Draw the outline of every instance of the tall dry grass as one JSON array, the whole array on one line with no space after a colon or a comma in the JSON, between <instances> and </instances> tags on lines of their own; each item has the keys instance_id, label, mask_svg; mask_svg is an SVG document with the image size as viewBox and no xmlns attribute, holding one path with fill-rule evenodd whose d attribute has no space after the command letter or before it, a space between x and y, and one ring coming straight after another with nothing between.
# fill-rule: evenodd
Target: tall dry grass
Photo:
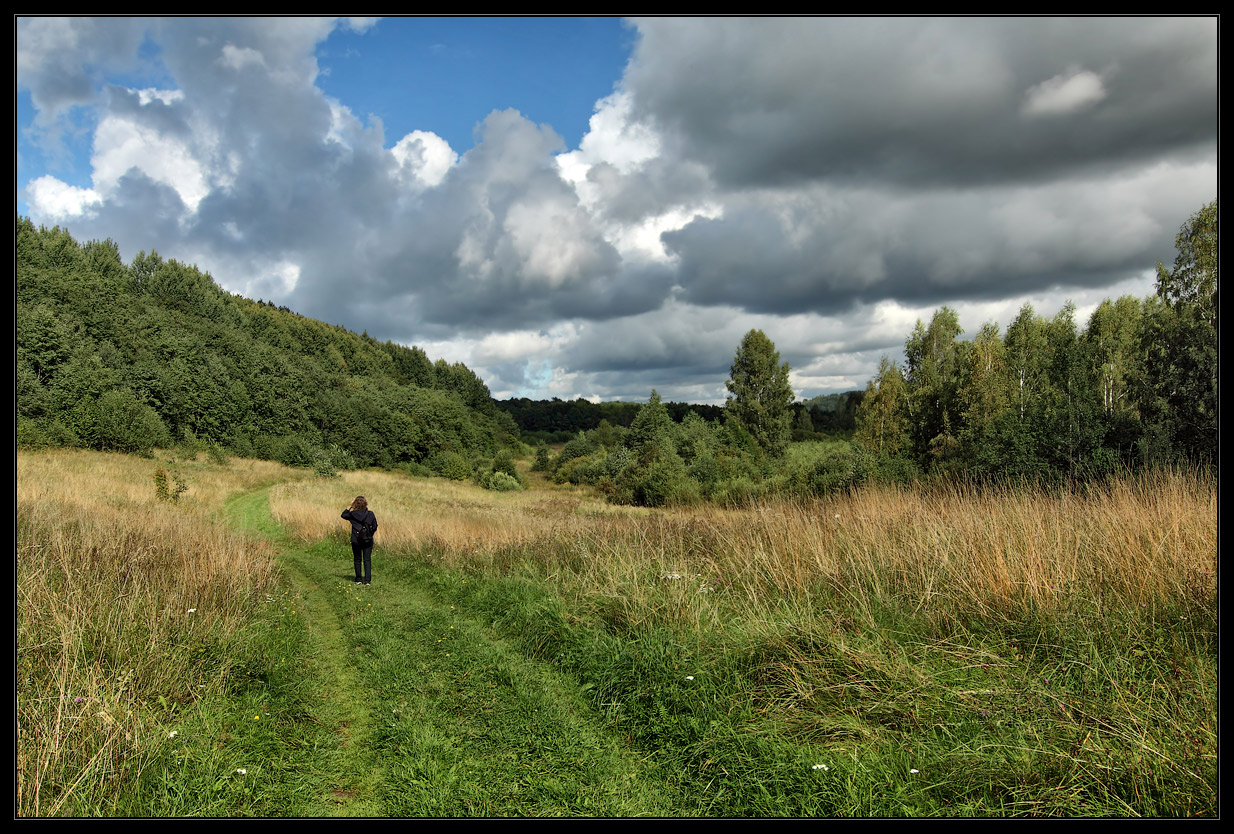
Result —
<instances>
[{"instance_id":1,"label":"tall dry grass","mask_svg":"<svg viewBox=\"0 0 1234 834\"><path fill-rule=\"evenodd\" d=\"M17 813L22 816L104 812L117 784L139 773L151 744L157 740L159 718L176 704L187 704L221 684L227 668L225 646L239 635L276 582L274 562L261 546L222 525L217 512L228 495L288 476L283 466L236 460L230 466L175 464L191 489L175 504L157 500L152 473L168 462L79 451L18 452L16 526Z\"/></svg>"},{"instance_id":2,"label":"tall dry grass","mask_svg":"<svg viewBox=\"0 0 1234 834\"><path fill-rule=\"evenodd\" d=\"M272 495L273 513L307 540L346 536L338 515L355 494L365 493L382 523L377 545L390 553L431 552L446 562L480 568L535 570L635 621L665 617L698 626L712 622L724 612L763 617L786 605L807 609L821 591L844 594L858 611L893 605L920 614L1019 616L1028 608L1047 612L1082 601L1094 611L1174 600L1202 606L1215 604L1217 545L1216 483L1210 477L1187 472L1161 472L1121 478L1102 487L1083 490L992 489L961 486L927 489L873 485L849 495L811 501L784 501L747 509L704 507L655 512L608 506L577 492L488 493L468 484L354 472L338 480L282 485Z\"/></svg>"},{"instance_id":3,"label":"tall dry grass","mask_svg":"<svg viewBox=\"0 0 1234 834\"><path fill-rule=\"evenodd\" d=\"M376 471L344 472L339 478L310 480L278 485L270 493L271 514L306 543L333 538L346 539L351 529L339 516L357 495L364 495L379 524L376 548L389 553L409 553L429 548L457 556L486 554L551 538L589 525L596 517L646 518L647 510L611 507L577 491L565 489L501 492L486 491L473 484L442 479L410 479L401 475Z\"/></svg>"}]
</instances>

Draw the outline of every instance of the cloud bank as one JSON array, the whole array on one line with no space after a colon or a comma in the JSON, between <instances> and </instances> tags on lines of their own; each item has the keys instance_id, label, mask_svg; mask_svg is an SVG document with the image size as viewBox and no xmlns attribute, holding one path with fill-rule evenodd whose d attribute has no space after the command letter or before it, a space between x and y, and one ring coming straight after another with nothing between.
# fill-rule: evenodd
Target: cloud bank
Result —
<instances>
[{"instance_id":1,"label":"cloud bank","mask_svg":"<svg viewBox=\"0 0 1234 834\"><path fill-rule=\"evenodd\" d=\"M1070 297L1083 307L1122 292L1147 293L1156 261L1171 261L1176 229L1217 191L1217 27L1215 18L653 19L631 21L638 39L613 95L600 99L579 148L568 148L553 128L508 109L478 114L475 147L457 150L428 130L392 137L319 89L318 49L340 27L381 36L381 23L322 19L36 19L17 20L17 85L29 93L37 114L27 130L50 149L75 130L91 130L91 185L85 188L46 174L23 185L34 221L66 225L81 239L113 237L127 258L142 248L199 264L228 289L466 363L483 376L496 396L644 398L654 386L665 398L719 403L735 346L750 327L763 328L792 365L799 395L865 386L883 353L897 356L916 318L945 303L957 308L970 335L987 318L1006 323L1026 299L1048 312Z\"/></svg>"}]
</instances>

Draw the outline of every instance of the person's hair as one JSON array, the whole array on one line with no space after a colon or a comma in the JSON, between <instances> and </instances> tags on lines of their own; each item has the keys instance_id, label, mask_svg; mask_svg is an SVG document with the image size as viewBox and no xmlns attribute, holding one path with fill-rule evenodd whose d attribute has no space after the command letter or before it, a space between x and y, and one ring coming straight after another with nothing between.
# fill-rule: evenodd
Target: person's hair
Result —
<instances>
[{"instance_id":1,"label":"person's hair","mask_svg":"<svg viewBox=\"0 0 1234 834\"><path fill-rule=\"evenodd\" d=\"M364 496L357 496L352 503L350 509L354 511L358 511L362 512L367 510L367 502Z\"/></svg>"}]
</instances>

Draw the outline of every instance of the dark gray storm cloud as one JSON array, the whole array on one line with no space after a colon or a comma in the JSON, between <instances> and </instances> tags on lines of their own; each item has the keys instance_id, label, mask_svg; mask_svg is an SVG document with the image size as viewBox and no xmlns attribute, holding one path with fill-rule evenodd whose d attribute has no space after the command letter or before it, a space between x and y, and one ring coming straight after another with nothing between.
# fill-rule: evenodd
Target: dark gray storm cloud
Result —
<instances>
[{"instance_id":1,"label":"dark gray storm cloud","mask_svg":"<svg viewBox=\"0 0 1234 834\"><path fill-rule=\"evenodd\" d=\"M1019 298L1064 298L1126 284L1171 258L1178 225L1217 194L1217 20L1213 18L757 18L636 20L637 44L613 97L598 102L591 132L578 149L567 149L555 130L508 109L476 114L476 145L459 156L432 135L387 136L380 121L361 118L319 88L316 49L340 22L307 18L170 20L28 19L17 28L17 86L29 90L39 116L31 129L53 143L62 130L93 130L93 187L73 188L48 175L23 186L37 222L64 223L81 239L112 237L127 258L142 248L199 264L227 287L384 339L433 345L491 375L495 394L544 382L543 395L645 396L652 386L670 396L719 399L734 347L748 328L762 327L816 386L864 384L851 369L901 345L916 311L945 303L975 312L1017 306ZM157 79L129 88L116 72Z\"/></svg>"},{"instance_id":2,"label":"dark gray storm cloud","mask_svg":"<svg viewBox=\"0 0 1234 834\"><path fill-rule=\"evenodd\" d=\"M1217 140L1217 19L1142 18L742 19L698 20L656 18L638 21L640 40L623 82L636 101L636 114L654 121L680 157L707 163L721 184L740 187L792 184L815 179L885 183L903 187L972 186L1060 177L1090 168L1106 169Z\"/></svg>"}]
</instances>

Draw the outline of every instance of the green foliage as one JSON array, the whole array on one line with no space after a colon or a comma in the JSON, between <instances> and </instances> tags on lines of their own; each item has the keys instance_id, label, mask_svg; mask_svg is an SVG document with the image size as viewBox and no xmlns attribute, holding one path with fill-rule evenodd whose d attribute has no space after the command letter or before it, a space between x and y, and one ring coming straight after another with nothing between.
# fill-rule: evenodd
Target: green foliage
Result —
<instances>
[{"instance_id":1,"label":"green foliage","mask_svg":"<svg viewBox=\"0 0 1234 834\"><path fill-rule=\"evenodd\" d=\"M518 469L512 453L507 449L501 449L497 453L492 462L480 470L477 474L477 482L485 488L500 491L516 491L524 489L526 485L524 476Z\"/></svg>"},{"instance_id":2,"label":"green foliage","mask_svg":"<svg viewBox=\"0 0 1234 834\"><path fill-rule=\"evenodd\" d=\"M730 377L725 386L730 394L725 406L726 412L747 430L761 449L773 457L779 457L786 451L791 435L792 406L795 399L788 377L790 368L787 362L781 364L779 354L771 340L760 330L751 330L743 338L730 369Z\"/></svg>"},{"instance_id":3,"label":"green foliage","mask_svg":"<svg viewBox=\"0 0 1234 834\"><path fill-rule=\"evenodd\" d=\"M429 468L438 475L448 479L461 481L469 479L471 475L471 471L467 461L461 454L453 451L440 451L430 455L426 462Z\"/></svg>"},{"instance_id":4,"label":"green foliage","mask_svg":"<svg viewBox=\"0 0 1234 834\"><path fill-rule=\"evenodd\" d=\"M653 388L648 403L641 408L631 426L625 444L634 451L639 452L653 445L665 449L672 447L672 421L658 393Z\"/></svg>"},{"instance_id":5,"label":"green foliage","mask_svg":"<svg viewBox=\"0 0 1234 834\"><path fill-rule=\"evenodd\" d=\"M16 391L21 443L82 445L92 448L143 452L172 438L191 435L218 448L323 469L421 462L440 449L470 457L490 455L517 431L509 416L495 407L483 382L464 365L429 361L421 349L384 343L265 304L224 293L207 273L154 252L140 252L126 269L112 240L79 245L62 229L35 228L27 219L17 219Z\"/></svg>"},{"instance_id":6,"label":"green foliage","mask_svg":"<svg viewBox=\"0 0 1234 834\"><path fill-rule=\"evenodd\" d=\"M520 491L524 488L519 479L502 471L496 471L490 473L484 481L483 486L488 489L496 491Z\"/></svg>"},{"instance_id":7,"label":"green foliage","mask_svg":"<svg viewBox=\"0 0 1234 834\"><path fill-rule=\"evenodd\" d=\"M962 350L956 339L962 331L955 311L945 306L936 311L927 328L919 319L905 346L908 407L913 417L909 431L912 446L920 459L931 459L936 463L943 461L956 448L955 437L962 423L959 398L960 372L963 363Z\"/></svg>"},{"instance_id":8,"label":"green foliage","mask_svg":"<svg viewBox=\"0 0 1234 834\"><path fill-rule=\"evenodd\" d=\"M585 457L593 452L596 448L581 430L576 436L568 442L553 460L554 474L571 461L577 458Z\"/></svg>"},{"instance_id":9,"label":"green foliage","mask_svg":"<svg viewBox=\"0 0 1234 834\"><path fill-rule=\"evenodd\" d=\"M869 384L857 412L854 440L878 455L893 457L907 449L909 436L907 388L900 368L884 356L880 361L879 372Z\"/></svg>"},{"instance_id":10,"label":"green foliage","mask_svg":"<svg viewBox=\"0 0 1234 834\"><path fill-rule=\"evenodd\" d=\"M791 475L792 489L799 494L817 496L849 491L867 482L876 471L876 459L863 447L850 443L835 443L817 444L820 448L811 461Z\"/></svg>"},{"instance_id":11,"label":"green foliage","mask_svg":"<svg viewBox=\"0 0 1234 834\"><path fill-rule=\"evenodd\" d=\"M149 406L139 401L129 388L117 388L103 394L98 405L97 441L101 449L148 455L156 447L166 447L170 442L170 435L156 412Z\"/></svg>"},{"instance_id":12,"label":"green foliage","mask_svg":"<svg viewBox=\"0 0 1234 834\"><path fill-rule=\"evenodd\" d=\"M1140 390L1140 405L1159 445L1164 442L1182 456L1197 461L1215 462L1217 457L1218 359L1218 287L1219 245L1217 201L1203 207L1183 225L1176 240L1178 255L1172 270L1158 264L1157 298L1146 308L1140 342L1146 371Z\"/></svg>"}]
</instances>

